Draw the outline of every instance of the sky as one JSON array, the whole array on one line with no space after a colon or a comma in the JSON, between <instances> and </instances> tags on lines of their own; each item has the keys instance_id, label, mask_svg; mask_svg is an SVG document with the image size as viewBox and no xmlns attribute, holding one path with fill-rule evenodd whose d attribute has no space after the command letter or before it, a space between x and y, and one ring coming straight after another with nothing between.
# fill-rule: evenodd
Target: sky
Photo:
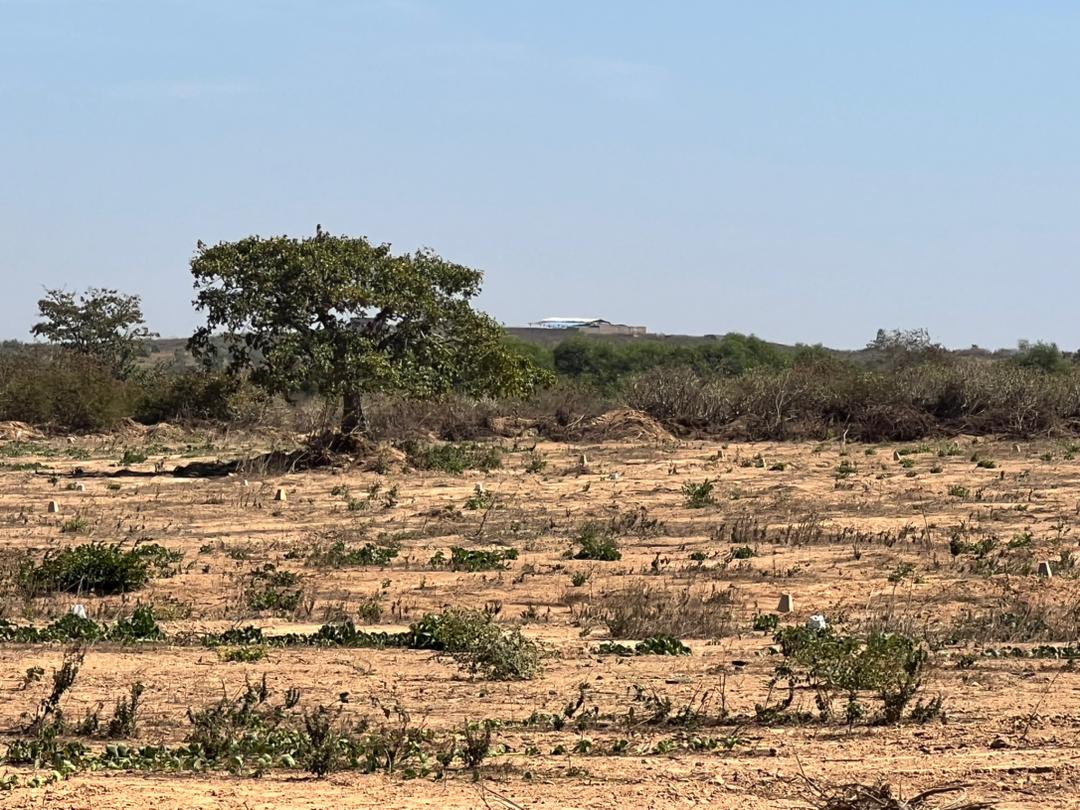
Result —
<instances>
[{"instance_id":1,"label":"sky","mask_svg":"<svg viewBox=\"0 0 1080 810\"><path fill-rule=\"evenodd\" d=\"M1080 46L1080 3L1004 0L799 2L584 0L0 0L0 337L26 339L45 288L109 287L140 295L149 326L164 336L186 336L198 325L188 266L196 243L327 230L391 243L400 252L425 247L486 273L478 306L509 326L549 316L596 316L668 333L753 333L765 339L855 348L871 339L878 328L924 328L947 346L1007 347L1022 339L1054 341L1067 350L1080 344Z\"/></svg>"}]
</instances>

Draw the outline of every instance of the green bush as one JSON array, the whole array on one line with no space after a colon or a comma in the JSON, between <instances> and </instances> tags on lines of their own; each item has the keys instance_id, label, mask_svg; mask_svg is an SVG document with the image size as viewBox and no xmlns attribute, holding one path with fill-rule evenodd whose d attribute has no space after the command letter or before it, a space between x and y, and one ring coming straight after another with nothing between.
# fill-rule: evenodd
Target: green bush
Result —
<instances>
[{"instance_id":1,"label":"green bush","mask_svg":"<svg viewBox=\"0 0 1080 810\"><path fill-rule=\"evenodd\" d=\"M35 347L0 354L0 420L16 420L38 425L49 425L65 431L98 431L110 429L132 414L139 392L136 383L116 380L106 367L89 356L52 348Z\"/></svg>"},{"instance_id":2,"label":"green bush","mask_svg":"<svg viewBox=\"0 0 1080 810\"><path fill-rule=\"evenodd\" d=\"M597 523L589 522L582 526L578 533L577 542L580 548L574 555L574 559L585 560L610 561L617 561L621 559L621 554L613 534Z\"/></svg>"},{"instance_id":3,"label":"green bush","mask_svg":"<svg viewBox=\"0 0 1080 810\"><path fill-rule=\"evenodd\" d=\"M496 446L469 442L434 445L421 445L415 442L406 442L403 446L410 465L421 470L433 470L453 474L460 474L467 470L473 469L487 471L499 468L502 463L502 451Z\"/></svg>"},{"instance_id":4,"label":"green bush","mask_svg":"<svg viewBox=\"0 0 1080 810\"><path fill-rule=\"evenodd\" d=\"M706 478L702 483L696 484L692 482L685 482L682 487L682 491L685 501L686 507L697 509L702 508L716 503L713 493L715 485L710 479Z\"/></svg>"},{"instance_id":5,"label":"green bush","mask_svg":"<svg viewBox=\"0 0 1080 810\"><path fill-rule=\"evenodd\" d=\"M506 570L509 566L509 561L516 560L519 555L518 550L513 548L489 550L470 550L459 547L451 547L450 570L459 571L474 572L490 570Z\"/></svg>"},{"instance_id":6,"label":"green bush","mask_svg":"<svg viewBox=\"0 0 1080 810\"><path fill-rule=\"evenodd\" d=\"M491 680L525 680L534 678L542 672L543 651L539 644L527 638L517 628L507 631L498 626L491 615L483 611L451 608L437 614L430 614L411 628L416 645L423 644L426 639L431 647L449 655L466 671Z\"/></svg>"},{"instance_id":7,"label":"green bush","mask_svg":"<svg viewBox=\"0 0 1080 810\"><path fill-rule=\"evenodd\" d=\"M260 569L253 570L248 577L245 590L245 602L252 611L269 611L279 613L291 613L299 607L303 594L302 588L298 587L300 583L300 576L293 572L277 569L272 563L267 563Z\"/></svg>"},{"instance_id":8,"label":"green bush","mask_svg":"<svg viewBox=\"0 0 1080 810\"><path fill-rule=\"evenodd\" d=\"M317 546L307 557L306 564L313 567L339 568L349 566L387 566L398 556L400 549L398 544L380 544L366 543L359 547L351 547L340 537L327 546Z\"/></svg>"},{"instance_id":9,"label":"green bush","mask_svg":"<svg viewBox=\"0 0 1080 810\"><path fill-rule=\"evenodd\" d=\"M123 550L120 543L111 544L93 542L54 552L48 552L39 564L29 560L23 562L16 575L17 582L24 595L37 596L52 592L84 593L89 592L98 595L109 595L125 593L141 589L153 576L169 576L173 571L173 567L182 555L178 552L172 552L156 544L139 545L129 550Z\"/></svg>"},{"instance_id":10,"label":"green bush","mask_svg":"<svg viewBox=\"0 0 1080 810\"><path fill-rule=\"evenodd\" d=\"M779 709L786 709L793 701L796 689L807 688L812 690L821 719L828 720L833 716L833 703L838 696L846 699L845 716L849 723L865 715L860 700L862 693L871 692L882 702L880 722L891 724L900 722L905 708L922 685L922 672L928 653L917 641L903 635L875 632L866 637L837 634L833 629L817 630L807 627L797 626L782 629L774 637L785 660L775 669L773 683L787 682L789 695Z\"/></svg>"}]
</instances>

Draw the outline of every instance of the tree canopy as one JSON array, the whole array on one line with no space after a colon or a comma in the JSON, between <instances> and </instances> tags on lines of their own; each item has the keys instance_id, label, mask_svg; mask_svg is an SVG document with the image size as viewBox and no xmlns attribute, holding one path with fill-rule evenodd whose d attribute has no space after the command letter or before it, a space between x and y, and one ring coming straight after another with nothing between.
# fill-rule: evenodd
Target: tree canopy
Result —
<instances>
[{"instance_id":1,"label":"tree canopy","mask_svg":"<svg viewBox=\"0 0 1080 810\"><path fill-rule=\"evenodd\" d=\"M91 288L81 294L55 289L46 290L46 296L38 302L39 316L43 319L31 328L32 334L71 351L93 357L118 378L125 379L135 370L137 359L145 352L145 341L157 336L146 328L139 296L123 294L111 289Z\"/></svg>"},{"instance_id":2,"label":"tree canopy","mask_svg":"<svg viewBox=\"0 0 1080 810\"><path fill-rule=\"evenodd\" d=\"M364 238L330 234L319 227L314 236L302 238L256 236L210 246L200 242L190 265L196 292L195 307L206 313L207 324L195 332L189 346L206 362L223 349L231 372L250 371L255 382L273 391L287 393L314 386L324 395L341 398L343 408L342 431L365 431L363 396L379 391L429 399L455 390L474 395L513 396L526 394L549 375L507 344L502 326L470 305L481 287L482 272L445 260L429 249L394 256L388 244L375 244Z\"/></svg>"}]
</instances>

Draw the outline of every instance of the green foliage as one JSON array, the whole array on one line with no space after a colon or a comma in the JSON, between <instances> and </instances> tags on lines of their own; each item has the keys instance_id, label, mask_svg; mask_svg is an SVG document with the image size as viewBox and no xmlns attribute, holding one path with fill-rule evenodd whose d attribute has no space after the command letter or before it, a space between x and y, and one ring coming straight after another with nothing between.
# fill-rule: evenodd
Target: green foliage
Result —
<instances>
[{"instance_id":1,"label":"green foliage","mask_svg":"<svg viewBox=\"0 0 1080 810\"><path fill-rule=\"evenodd\" d=\"M366 543L359 547L349 546L343 538L338 538L328 545L317 545L306 558L306 564L313 567L341 568L351 566L388 566L399 555L400 545L395 542L383 544Z\"/></svg>"},{"instance_id":2,"label":"green foliage","mask_svg":"<svg viewBox=\"0 0 1080 810\"><path fill-rule=\"evenodd\" d=\"M753 630L758 631L774 632L779 626L780 617L776 614L763 614L759 613L754 616L753 623Z\"/></svg>"},{"instance_id":3,"label":"green foliage","mask_svg":"<svg viewBox=\"0 0 1080 810\"><path fill-rule=\"evenodd\" d=\"M111 739L132 738L137 736L138 719L141 698L145 690L145 686L140 682L134 682L127 697L118 699L107 728L107 736Z\"/></svg>"},{"instance_id":4,"label":"green foliage","mask_svg":"<svg viewBox=\"0 0 1080 810\"><path fill-rule=\"evenodd\" d=\"M471 511L489 510L495 506L495 495L492 493L483 489L479 484L473 494L465 501L464 508Z\"/></svg>"},{"instance_id":5,"label":"green foliage","mask_svg":"<svg viewBox=\"0 0 1080 810\"><path fill-rule=\"evenodd\" d=\"M250 609L256 611L269 611L279 613L291 613L298 608L304 591L299 586L301 577L294 572L277 569L272 563L267 563L262 568L253 570L248 576L245 591L245 602Z\"/></svg>"},{"instance_id":6,"label":"green foliage","mask_svg":"<svg viewBox=\"0 0 1080 810\"><path fill-rule=\"evenodd\" d=\"M134 413L140 394L139 388L134 382L117 380L109 368L95 357L65 350L35 347L13 353L0 355L0 419L21 421L69 431L97 431L109 429Z\"/></svg>"},{"instance_id":7,"label":"green foliage","mask_svg":"<svg viewBox=\"0 0 1080 810\"><path fill-rule=\"evenodd\" d=\"M502 452L498 447L470 442L433 445L421 445L415 442L406 442L403 446L410 465L421 470L433 470L453 474L460 474L467 470L474 469L486 472L498 468L502 465Z\"/></svg>"},{"instance_id":8,"label":"green foliage","mask_svg":"<svg viewBox=\"0 0 1080 810\"><path fill-rule=\"evenodd\" d=\"M692 654L690 648L677 638L667 635L659 635L644 638L632 647L614 642L605 642L598 646L597 653L602 654L611 654L624 657L631 656L656 655L667 656L683 656Z\"/></svg>"},{"instance_id":9,"label":"green foliage","mask_svg":"<svg viewBox=\"0 0 1080 810\"><path fill-rule=\"evenodd\" d=\"M15 577L21 591L28 596L37 596L53 592L83 593L90 592L100 595L127 593L142 588L153 576L169 576L183 554L170 551L157 544L138 545L130 550L123 550L120 543L111 544L93 542L54 552L48 552L39 565L30 560L23 561Z\"/></svg>"},{"instance_id":10,"label":"green foliage","mask_svg":"<svg viewBox=\"0 0 1080 810\"><path fill-rule=\"evenodd\" d=\"M492 570L506 570L509 566L509 561L516 560L520 554L515 548L487 550L471 550L460 547L451 547L451 557L449 563L451 570L473 572Z\"/></svg>"},{"instance_id":11,"label":"green foliage","mask_svg":"<svg viewBox=\"0 0 1080 810\"><path fill-rule=\"evenodd\" d=\"M134 464L138 464L146 461L148 457L146 452L142 450L134 448L126 448L119 462L120 467L126 467Z\"/></svg>"},{"instance_id":12,"label":"green foliage","mask_svg":"<svg viewBox=\"0 0 1080 810\"><path fill-rule=\"evenodd\" d=\"M796 626L782 629L774 636L785 660L776 668L773 682L787 682L789 689L788 698L780 708L787 708L793 700L796 688L805 687L812 690L822 719L830 719L834 700L839 695L847 700L845 716L850 723L864 715L859 700L861 693L873 692L882 703L881 722L891 724L900 722L904 710L922 684L922 671L928 653L917 641L903 635L875 632L865 638L838 634L831 628L824 630ZM769 712L759 707L759 714Z\"/></svg>"},{"instance_id":13,"label":"green foliage","mask_svg":"<svg viewBox=\"0 0 1080 810\"><path fill-rule=\"evenodd\" d=\"M754 368L782 369L790 361L785 353L757 338L732 333L725 336L692 343L643 339L619 343L582 336L576 336L562 342L554 349L554 368L560 375L584 381L604 391L615 391L625 381L634 375L660 368L688 368L704 376L736 376Z\"/></svg>"},{"instance_id":14,"label":"green foliage","mask_svg":"<svg viewBox=\"0 0 1080 810\"><path fill-rule=\"evenodd\" d=\"M1018 366L1051 374L1066 373L1071 369L1071 364L1058 347L1056 343L1039 341L1033 344L1021 340L1014 361Z\"/></svg>"},{"instance_id":15,"label":"green foliage","mask_svg":"<svg viewBox=\"0 0 1080 810\"><path fill-rule=\"evenodd\" d=\"M574 555L574 559L584 560L613 561L620 560L622 556L613 533L601 525L594 522L588 522L581 527L576 538L580 548Z\"/></svg>"},{"instance_id":16,"label":"green foliage","mask_svg":"<svg viewBox=\"0 0 1080 810\"><path fill-rule=\"evenodd\" d=\"M529 680L541 674L543 651L539 644L527 638L517 629L506 631L499 627L489 613L482 611L450 608L439 614L430 614L410 629L416 640L430 639L431 647L451 657L466 671L490 680Z\"/></svg>"},{"instance_id":17,"label":"green foliage","mask_svg":"<svg viewBox=\"0 0 1080 810\"><path fill-rule=\"evenodd\" d=\"M714 482L707 478L703 482L696 484L692 482L685 482L682 486L682 493L687 507L696 509L715 504L716 500L713 491L715 487Z\"/></svg>"},{"instance_id":18,"label":"green foliage","mask_svg":"<svg viewBox=\"0 0 1080 810\"><path fill-rule=\"evenodd\" d=\"M492 319L472 309L471 302L480 290L481 272L445 260L428 250L394 256L387 245L376 245L363 238L335 236L318 228L314 236L302 239L252 236L233 243L198 244L191 266L196 292L196 307L206 312L207 323L193 335L190 345L195 354L211 361L218 348L214 333L224 330L230 372L250 370L254 381L270 390L287 393L310 387L343 400L343 432L367 429L362 397L379 391L431 399L453 391L498 396L526 394L550 376L524 355L506 347L504 330Z\"/></svg>"},{"instance_id":19,"label":"green foliage","mask_svg":"<svg viewBox=\"0 0 1080 810\"><path fill-rule=\"evenodd\" d=\"M69 351L93 358L118 379L125 379L135 371L138 358L145 354L146 341L155 336L145 327L139 296L125 295L113 290L91 288L80 295L56 289L46 290L46 296L38 302L40 321L31 328L33 334Z\"/></svg>"},{"instance_id":20,"label":"green foliage","mask_svg":"<svg viewBox=\"0 0 1080 810\"><path fill-rule=\"evenodd\" d=\"M117 641L148 641L163 640L165 636L164 632L157 623L153 606L148 605L137 605L130 617L121 618L103 634L106 639Z\"/></svg>"}]
</instances>

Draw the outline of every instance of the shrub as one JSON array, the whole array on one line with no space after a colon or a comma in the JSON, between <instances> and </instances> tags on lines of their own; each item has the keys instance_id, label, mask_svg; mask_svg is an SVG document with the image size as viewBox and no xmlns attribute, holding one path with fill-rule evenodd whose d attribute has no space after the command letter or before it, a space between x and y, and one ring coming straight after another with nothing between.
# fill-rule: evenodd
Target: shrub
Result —
<instances>
[{"instance_id":1,"label":"shrub","mask_svg":"<svg viewBox=\"0 0 1080 810\"><path fill-rule=\"evenodd\" d=\"M647 655L680 656L691 655L691 649L677 638L665 635L645 637L632 648L618 643L609 642L599 645L598 654L613 654L621 656L640 656Z\"/></svg>"},{"instance_id":2,"label":"shrub","mask_svg":"<svg viewBox=\"0 0 1080 810\"><path fill-rule=\"evenodd\" d=\"M249 574L245 592L245 601L250 610L291 613L298 608L303 594L302 588L297 587L300 582L300 576L290 571L278 570L272 563L267 563L263 568L254 570Z\"/></svg>"},{"instance_id":3,"label":"shrub","mask_svg":"<svg viewBox=\"0 0 1080 810\"><path fill-rule=\"evenodd\" d=\"M142 588L153 576L168 575L170 568L181 556L179 552L171 552L156 544L140 545L125 552L119 543L113 544L94 542L46 554L39 565L28 559L21 565L17 575L18 584L25 595L34 596L57 591L73 593L91 592L101 596L131 592Z\"/></svg>"},{"instance_id":4,"label":"shrub","mask_svg":"<svg viewBox=\"0 0 1080 810\"><path fill-rule=\"evenodd\" d=\"M119 462L120 466L125 467L134 464L138 464L146 461L148 457L145 451L133 448L126 448Z\"/></svg>"},{"instance_id":5,"label":"shrub","mask_svg":"<svg viewBox=\"0 0 1080 810\"><path fill-rule=\"evenodd\" d=\"M731 612L732 604L731 590L712 589L704 591L688 588L676 590L654 587L641 582L613 592L604 593L592 603L581 608L575 617L579 625L586 625L596 622L605 624L611 637L641 639L654 636L669 636L679 638L719 638L730 633L732 618Z\"/></svg>"},{"instance_id":6,"label":"shrub","mask_svg":"<svg viewBox=\"0 0 1080 810\"><path fill-rule=\"evenodd\" d=\"M459 609L448 609L440 614L430 614L412 627L411 631L417 640L430 639L431 647L448 655L466 671L491 680L529 680L541 674L543 651L539 644L527 638L517 629L506 631L499 627L489 613L475 610Z\"/></svg>"},{"instance_id":7,"label":"shrub","mask_svg":"<svg viewBox=\"0 0 1080 810\"><path fill-rule=\"evenodd\" d=\"M906 707L922 684L922 670L927 658L927 652L918 642L904 635L876 632L865 638L838 634L831 629L819 630L799 626L782 629L774 636L785 659L776 669L772 683L787 682L789 695L779 709L785 709L793 702L796 688L805 687L813 691L821 718L826 720L833 716L833 702L838 695L846 698L845 716L850 724L864 715L859 699L861 693L874 692L883 705L879 721L888 724L899 722Z\"/></svg>"},{"instance_id":8,"label":"shrub","mask_svg":"<svg viewBox=\"0 0 1080 810\"><path fill-rule=\"evenodd\" d=\"M621 553L612 532L594 522L590 522L583 525L578 533L577 540L580 548L574 555L574 559L604 561L617 561L621 559Z\"/></svg>"},{"instance_id":9,"label":"shrub","mask_svg":"<svg viewBox=\"0 0 1080 810\"><path fill-rule=\"evenodd\" d=\"M509 561L517 559L519 555L518 550L513 548L489 550L470 550L459 547L451 547L450 570L473 572L489 570L504 570L509 567Z\"/></svg>"},{"instance_id":10,"label":"shrub","mask_svg":"<svg viewBox=\"0 0 1080 810\"><path fill-rule=\"evenodd\" d=\"M349 566L387 566L399 555L400 547L397 543L378 544L366 543L359 547L350 547L343 538L338 538L328 545L317 545L307 557L306 564L313 567L339 568Z\"/></svg>"},{"instance_id":11,"label":"shrub","mask_svg":"<svg viewBox=\"0 0 1080 810\"><path fill-rule=\"evenodd\" d=\"M21 421L39 425L50 425L65 431L98 431L112 428L132 413L139 392L135 383L116 380L105 365L88 356L59 349L35 348L0 354L0 419Z\"/></svg>"},{"instance_id":12,"label":"shrub","mask_svg":"<svg viewBox=\"0 0 1080 810\"><path fill-rule=\"evenodd\" d=\"M129 696L119 699L116 704L113 715L108 724L107 735L110 739L137 737L138 717L141 699L146 687L139 681L132 685Z\"/></svg>"},{"instance_id":13,"label":"shrub","mask_svg":"<svg viewBox=\"0 0 1080 810\"><path fill-rule=\"evenodd\" d=\"M406 442L403 446L409 463L414 467L421 470L434 470L452 474L459 474L470 469L489 471L500 467L502 463L502 453L499 447L468 442L437 445L420 445L415 442Z\"/></svg>"},{"instance_id":14,"label":"shrub","mask_svg":"<svg viewBox=\"0 0 1080 810\"><path fill-rule=\"evenodd\" d=\"M714 484L710 479L706 478L702 483L696 484L692 482L685 482L682 487L682 491L685 501L686 507L696 509L715 504L715 497L713 496Z\"/></svg>"}]
</instances>

